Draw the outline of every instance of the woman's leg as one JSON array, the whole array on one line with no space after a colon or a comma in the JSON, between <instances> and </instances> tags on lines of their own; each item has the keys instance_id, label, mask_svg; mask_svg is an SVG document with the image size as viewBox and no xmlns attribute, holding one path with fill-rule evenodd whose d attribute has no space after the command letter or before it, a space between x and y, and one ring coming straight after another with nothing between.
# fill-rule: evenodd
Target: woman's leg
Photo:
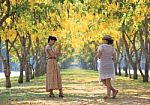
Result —
<instances>
[{"instance_id":1,"label":"woman's leg","mask_svg":"<svg viewBox=\"0 0 150 105\"><path fill-rule=\"evenodd\" d=\"M62 89L59 89L59 97L64 97Z\"/></svg>"},{"instance_id":2,"label":"woman's leg","mask_svg":"<svg viewBox=\"0 0 150 105\"><path fill-rule=\"evenodd\" d=\"M55 97L53 93L53 89L50 89L49 97Z\"/></svg>"},{"instance_id":3,"label":"woman's leg","mask_svg":"<svg viewBox=\"0 0 150 105\"><path fill-rule=\"evenodd\" d=\"M106 86L107 86L106 83L106 79L102 79L101 82Z\"/></svg>"},{"instance_id":4,"label":"woman's leg","mask_svg":"<svg viewBox=\"0 0 150 105\"><path fill-rule=\"evenodd\" d=\"M106 79L107 91L107 97L110 97L111 89L111 78L107 78L109 79Z\"/></svg>"},{"instance_id":5,"label":"woman's leg","mask_svg":"<svg viewBox=\"0 0 150 105\"><path fill-rule=\"evenodd\" d=\"M115 98L118 92L118 90L114 89L111 84L111 78L107 78L109 79L106 79L107 91L107 96L110 97L110 93L111 89L113 93L113 97L111 98Z\"/></svg>"},{"instance_id":6,"label":"woman's leg","mask_svg":"<svg viewBox=\"0 0 150 105\"><path fill-rule=\"evenodd\" d=\"M111 84L111 78L108 79L108 84L109 84L111 91L112 89L112 94L113 98L115 98L118 92L118 90L114 88ZM107 82L106 84L107 79L104 83L105 83L105 86L107 86Z\"/></svg>"},{"instance_id":7,"label":"woman's leg","mask_svg":"<svg viewBox=\"0 0 150 105\"><path fill-rule=\"evenodd\" d=\"M52 96L53 92L53 89L50 89L50 93Z\"/></svg>"},{"instance_id":8,"label":"woman's leg","mask_svg":"<svg viewBox=\"0 0 150 105\"><path fill-rule=\"evenodd\" d=\"M63 94L62 89L59 89L59 93L60 95Z\"/></svg>"},{"instance_id":9,"label":"woman's leg","mask_svg":"<svg viewBox=\"0 0 150 105\"><path fill-rule=\"evenodd\" d=\"M101 82L106 86L107 86L106 81L106 79L102 79ZM113 93L117 91L111 86L111 89Z\"/></svg>"}]
</instances>

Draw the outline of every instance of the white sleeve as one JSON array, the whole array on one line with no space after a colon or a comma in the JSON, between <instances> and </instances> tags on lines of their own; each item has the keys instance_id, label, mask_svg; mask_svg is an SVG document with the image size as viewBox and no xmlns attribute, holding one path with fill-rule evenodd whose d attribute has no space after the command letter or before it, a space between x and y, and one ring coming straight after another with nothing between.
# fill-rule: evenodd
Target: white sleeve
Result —
<instances>
[{"instance_id":1,"label":"white sleeve","mask_svg":"<svg viewBox=\"0 0 150 105\"><path fill-rule=\"evenodd\" d=\"M48 45L47 44L45 48L46 50L51 48L50 47L49 45Z\"/></svg>"},{"instance_id":2,"label":"white sleeve","mask_svg":"<svg viewBox=\"0 0 150 105\"><path fill-rule=\"evenodd\" d=\"M98 48L98 51L102 51L103 47L101 44Z\"/></svg>"},{"instance_id":3,"label":"white sleeve","mask_svg":"<svg viewBox=\"0 0 150 105\"><path fill-rule=\"evenodd\" d=\"M51 49L49 45L46 45L45 48L45 52L47 52L47 49Z\"/></svg>"}]
</instances>

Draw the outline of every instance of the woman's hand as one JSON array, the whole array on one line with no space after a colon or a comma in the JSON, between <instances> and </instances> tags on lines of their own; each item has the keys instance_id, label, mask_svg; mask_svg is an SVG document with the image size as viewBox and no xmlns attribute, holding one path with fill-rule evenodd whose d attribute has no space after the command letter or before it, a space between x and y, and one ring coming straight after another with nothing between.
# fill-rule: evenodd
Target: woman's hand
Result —
<instances>
[{"instance_id":1,"label":"woman's hand","mask_svg":"<svg viewBox=\"0 0 150 105\"><path fill-rule=\"evenodd\" d=\"M98 59L100 59L102 54L100 51L98 51L96 57Z\"/></svg>"},{"instance_id":2,"label":"woman's hand","mask_svg":"<svg viewBox=\"0 0 150 105\"><path fill-rule=\"evenodd\" d=\"M58 46L58 50L61 50L62 47L60 43Z\"/></svg>"},{"instance_id":3,"label":"woman's hand","mask_svg":"<svg viewBox=\"0 0 150 105\"><path fill-rule=\"evenodd\" d=\"M62 48L61 44L59 44L56 50L57 57L58 56L61 54L61 48Z\"/></svg>"}]
</instances>

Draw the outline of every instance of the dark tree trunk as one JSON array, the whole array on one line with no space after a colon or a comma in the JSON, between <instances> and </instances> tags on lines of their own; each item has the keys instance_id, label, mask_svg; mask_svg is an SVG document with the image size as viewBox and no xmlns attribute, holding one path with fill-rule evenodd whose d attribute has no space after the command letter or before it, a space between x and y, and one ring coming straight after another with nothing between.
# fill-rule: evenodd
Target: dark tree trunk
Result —
<instances>
[{"instance_id":1,"label":"dark tree trunk","mask_svg":"<svg viewBox=\"0 0 150 105\"><path fill-rule=\"evenodd\" d=\"M144 75L142 71L141 64L142 51L141 49L139 56L139 59L137 59L138 61L138 68L140 72L143 79L144 81Z\"/></svg>"},{"instance_id":2,"label":"dark tree trunk","mask_svg":"<svg viewBox=\"0 0 150 105\"><path fill-rule=\"evenodd\" d=\"M117 51L116 55L116 59L115 64L116 62L115 67L116 65L115 70L117 76L117 64L118 66L119 73L118 73L120 77L121 75L121 69L120 65L123 58L123 53L125 53L121 50L123 47L123 43L122 39L119 39L119 43L117 40L116 43L117 48L116 49Z\"/></svg>"},{"instance_id":3,"label":"dark tree trunk","mask_svg":"<svg viewBox=\"0 0 150 105\"><path fill-rule=\"evenodd\" d=\"M35 75L35 69L32 69L32 72L31 79L34 79Z\"/></svg>"},{"instance_id":4,"label":"dark tree trunk","mask_svg":"<svg viewBox=\"0 0 150 105\"><path fill-rule=\"evenodd\" d=\"M147 59L146 58L145 67L145 75L143 81L144 82L148 82L149 76L149 63Z\"/></svg>"},{"instance_id":5,"label":"dark tree trunk","mask_svg":"<svg viewBox=\"0 0 150 105\"><path fill-rule=\"evenodd\" d=\"M132 63L133 72L134 70L133 79L138 79L137 70L137 64L135 62L133 65Z\"/></svg>"},{"instance_id":6,"label":"dark tree trunk","mask_svg":"<svg viewBox=\"0 0 150 105\"><path fill-rule=\"evenodd\" d=\"M22 46L21 51L22 55L20 63L21 67L20 65L20 74L19 78L18 83L23 83L23 71L25 71L26 63L26 59L25 55L26 57L25 50L25 46L26 42L25 41L25 37L23 36L22 38L20 35L20 39Z\"/></svg>"},{"instance_id":7,"label":"dark tree trunk","mask_svg":"<svg viewBox=\"0 0 150 105\"><path fill-rule=\"evenodd\" d=\"M119 72L119 76L121 76L121 67L119 66L118 68Z\"/></svg>"},{"instance_id":8,"label":"dark tree trunk","mask_svg":"<svg viewBox=\"0 0 150 105\"><path fill-rule=\"evenodd\" d=\"M125 72L125 77L128 77L128 73L129 61L128 63L127 58L125 54L125 60L124 58L125 66L123 68Z\"/></svg>"},{"instance_id":9,"label":"dark tree trunk","mask_svg":"<svg viewBox=\"0 0 150 105\"><path fill-rule=\"evenodd\" d=\"M6 62L4 59L4 71L6 79L6 88L11 88L10 76L10 72L9 61L9 55L8 44L8 40L7 38L5 42L6 44Z\"/></svg>"},{"instance_id":10,"label":"dark tree trunk","mask_svg":"<svg viewBox=\"0 0 150 105\"><path fill-rule=\"evenodd\" d=\"M128 66L125 66L124 69L125 73L125 77L128 77L128 71L127 70Z\"/></svg>"},{"instance_id":11,"label":"dark tree trunk","mask_svg":"<svg viewBox=\"0 0 150 105\"><path fill-rule=\"evenodd\" d=\"M26 82L30 82L30 71L29 67L30 69L28 62L29 64L28 60L29 62L28 56L30 51L31 43L31 37L28 31L25 38L25 36L20 36L20 35L17 30L17 33L19 36L22 47L21 50L21 56L18 55L20 54L17 54L19 59L20 59L20 66L21 64L20 69L20 74L18 82L21 83L23 83L23 71L25 71L26 81ZM27 42L27 38L29 40L28 44L26 47Z\"/></svg>"},{"instance_id":12,"label":"dark tree trunk","mask_svg":"<svg viewBox=\"0 0 150 105\"><path fill-rule=\"evenodd\" d=\"M45 74L46 72L46 58L45 49L40 47L39 44L39 38L37 38L36 41L36 45L34 58L36 62L35 72L35 76L37 77Z\"/></svg>"},{"instance_id":13,"label":"dark tree trunk","mask_svg":"<svg viewBox=\"0 0 150 105\"><path fill-rule=\"evenodd\" d=\"M140 34L140 41L142 52L145 58L145 74L143 80L143 82L148 82L149 76L148 71L149 73L149 69L150 65L149 67L150 63L150 38L148 37L149 35L149 30L148 26L149 22L148 20L148 16L145 15L145 19L143 21L143 26L145 27L143 27L139 30Z\"/></svg>"},{"instance_id":14,"label":"dark tree trunk","mask_svg":"<svg viewBox=\"0 0 150 105\"><path fill-rule=\"evenodd\" d=\"M20 73L18 81L18 83L23 83L23 64L22 63L24 62L20 62Z\"/></svg>"},{"instance_id":15,"label":"dark tree trunk","mask_svg":"<svg viewBox=\"0 0 150 105\"><path fill-rule=\"evenodd\" d=\"M136 57L136 59L138 59L137 57L139 56L137 56L137 51L135 47L135 38L136 38L136 33L134 35L133 41L129 38L129 36L125 33L124 28L122 32L122 37L125 45L125 49L126 49L127 57L128 57L129 61L133 69L134 72L134 74L133 74L133 79L138 79L138 75L137 75L137 61L133 61L133 59L132 59L133 57L132 57L132 54L131 51L129 51L129 45L126 38L127 36L131 43L132 43L133 46L132 46L135 52L135 57ZM126 34L126 37L125 37L125 34ZM123 25L123 24L122 24ZM123 26L122 27L123 27Z\"/></svg>"},{"instance_id":16,"label":"dark tree trunk","mask_svg":"<svg viewBox=\"0 0 150 105\"><path fill-rule=\"evenodd\" d=\"M30 63L26 62L25 72L26 78L25 82L26 80L26 82L30 82L30 69L29 64Z\"/></svg>"},{"instance_id":17,"label":"dark tree trunk","mask_svg":"<svg viewBox=\"0 0 150 105\"><path fill-rule=\"evenodd\" d=\"M131 71L131 67L129 65L129 78L132 78Z\"/></svg>"},{"instance_id":18,"label":"dark tree trunk","mask_svg":"<svg viewBox=\"0 0 150 105\"><path fill-rule=\"evenodd\" d=\"M118 65L119 67L118 66L119 71L119 76L121 76L121 62L123 58L123 56L121 56L121 59L120 57Z\"/></svg>"}]
</instances>

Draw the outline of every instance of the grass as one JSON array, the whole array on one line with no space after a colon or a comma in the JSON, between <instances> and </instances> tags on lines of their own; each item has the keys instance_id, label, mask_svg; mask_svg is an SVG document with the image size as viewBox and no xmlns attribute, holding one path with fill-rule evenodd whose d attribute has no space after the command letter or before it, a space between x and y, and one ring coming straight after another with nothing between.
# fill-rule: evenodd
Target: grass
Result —
<instances>
[{"instance_id":1,"label":"grass","mask_svg":"<svg viewBox=\"0 0 150 105\"><path fill-rule=\"evenodd\" d=\"M5 89L5 79L1 79L0 82L0 105L150 105L150 81L149 83L145 83L141 82L143 80L134 80L130 79L127 77L118 77L117 76L116 81L112 82L113 86L117 88L119 90L119 94L118 94L116 99L112 99L104 100L102 99L103 97L106 93L106 89L98 80L98 73L97 71L87 70L76 69L72 70L64 70L61 72L63 85L63 89L65 97L63 98L58 98L58 91L54 91L56 95L56 98L49 98L47 92L45 92L45 76L43 76L36 78L29 83L17 84L18 77L15 77L11 78L12 85L12 89Z\"/></svg>"}]
</instances>

